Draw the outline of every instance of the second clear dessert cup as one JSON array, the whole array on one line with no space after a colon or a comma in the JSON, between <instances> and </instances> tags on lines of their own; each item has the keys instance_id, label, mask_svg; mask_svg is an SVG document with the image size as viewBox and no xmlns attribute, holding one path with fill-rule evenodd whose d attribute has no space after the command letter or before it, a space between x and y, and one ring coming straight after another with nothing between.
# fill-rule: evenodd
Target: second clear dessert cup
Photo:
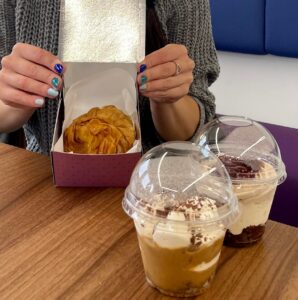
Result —
<instances>
[{"instance_id":1,"label":"second clear dessert cup","mask_svg":"<svg viewBox=\"0 0 298 300\"><path fill-rule=\"evenodd\" d=\"M244 117L224 116L209 122L203 129L197 143L200 147L204 147L216 154L225 166L231 178L234 192L239 201L240 215L236 222L229 227L225 239L225 244L229 246L241 247L250 245L260 240L265 232L265 225L269 217L270 212L277 186L283 182L286 178L286 173L285 166L281 158L280 150L273 136L259 123Z\"/></svg>"}]
</instances>

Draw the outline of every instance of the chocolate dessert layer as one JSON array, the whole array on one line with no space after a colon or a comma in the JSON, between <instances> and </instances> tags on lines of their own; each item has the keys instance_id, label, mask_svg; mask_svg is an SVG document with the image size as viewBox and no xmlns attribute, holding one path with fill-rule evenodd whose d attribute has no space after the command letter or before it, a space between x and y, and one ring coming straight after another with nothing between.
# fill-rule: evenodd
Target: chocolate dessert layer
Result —
<instances>
[{"instance_id":1,"label":"chocolate dessert layer","mask_svg":"<svg viewBox=\"0 0 298 300\"><path fill-rule=\"evenodd\" d=\"M236 235L232 234L229 230L227 230L224 241L224 245L228 246L237 247L243 247L248 246L260 240L262 237L264 233L265 229L265 225L259 225L257 226L250 226L243 229L241 234Z\"/></svg>"},{"instance_id":2,"label":"chocolate dessert layer","mask_svg":"<svg viewBox=\"0 0 298 300\"><path fill-rule=\"evenodd\" d=\"M232 179L238 179L255 178L260 169L262 163L260 161L256 160L245 160L245 161L239 158L234 157L225 155L220 155L219 158L225 166L229 174Z\"/></svg>"}]
</instances>

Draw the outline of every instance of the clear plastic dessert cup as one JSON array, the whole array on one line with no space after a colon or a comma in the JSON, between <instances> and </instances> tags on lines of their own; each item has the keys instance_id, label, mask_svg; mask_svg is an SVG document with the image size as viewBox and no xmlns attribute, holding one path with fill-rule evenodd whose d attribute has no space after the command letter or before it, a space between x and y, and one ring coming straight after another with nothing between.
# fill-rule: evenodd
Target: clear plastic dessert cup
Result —
<instances>
[{"instance_id":1,"label":"clear plastic dessert cup","mask_svg":"<svg viewBox=\"0 0 298 300\"><path fill-rule=\"evenodd\" d=\"M265 230L265 224L268 219L277 186L283 182L286 178L286 172L284 163L282 161L280 151L276 141L269 131L257 122L244 117L224 116L210 122L203 128L200 136L195 143L202 147L206 147L215 154L224 164L231 178L234 190L239 202L240 215L236 222L229 227L225 237L225 245L239 247L251 245L261 239Z\"/></svg>"},{"instance_id":2,"label":"clear plastic dessert cup","mask_svg":"<svg viewBox=\"0 0 298 300\"><path fill-rule=\"evenodd\" d=\"M238 214L238 202L233 192L231 181L227 172L221 161L210 151L187 142L169 142L161 145L153 149L143 156L133 172L130 183L126 190L123 202L123 207L126 213L133 219L137 233L145 272L149 284L164 294L177 297L191 297L202 293L209 285L215 273L227 227L234 221Z\"/></svg>"}]
</instances>

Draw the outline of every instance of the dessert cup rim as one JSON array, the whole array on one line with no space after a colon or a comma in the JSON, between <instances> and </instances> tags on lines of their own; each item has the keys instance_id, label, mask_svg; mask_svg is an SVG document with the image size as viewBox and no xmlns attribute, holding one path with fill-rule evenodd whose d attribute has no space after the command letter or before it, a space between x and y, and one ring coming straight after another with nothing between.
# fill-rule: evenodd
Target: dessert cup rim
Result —
<instances>
[{"instance_id":1,"label":"dessert cup rim","mask_svg":"<svg viewBox=\"0 0 298 300\"><path fill-rule=\"evenodd\" d=\"M276 173L276 176L272 176L268 178L239 178L237 179L231 178L231 182L234 184L236 183L240 183L263 184L274 184L279 185L285 181L287 177L286 168L284 163L280 157L273 154L265 154L258 151L254 151L250 153L252 153L257 157L256 160L261 162L266 163L273 167ZM239 146L235 145L228 144L220 147L223 149L231 149L240 148ZM237 158L236 156L229 153L225 151L225 152L216 153L217 158L218 156L225 155L229 157L233 157ZM215 146L208 146L211 152L213 152ZM246 158L242 158L245 163Z\"/></svg>"},{"instance_id":2,"label":"dessert cup rim","mask_svg":"<svg viewBox=\"0 0 298 300\"><path fill-rule=\"evenodd\" d=\"M235 222L239 215L239 209L237 196L233 192L231 195L231 200L229 203L231 207L229 211L225 212L227 205L218 208L219 216L206 220L199 219L193 220L177 220L169 219L156 215L151 214L133 205L129 199L129 198L133 197L138 203L137 198L134 194L130 192L128 187L125 192L124 197L122 202L122 206L125 212L133 219L137 219L140 217L147 219L151 219L160 222L166 222L170 224L182 224L180 223L186 224L192 227L208 226L212 226L216 225L220 227L223 225L226 228L231 224Z\"/></svg>"},{"instance_id":3,"label":"dessert cup rim","mask_svg":"<svg viewBox=\"0 0 298 300\"><path fill-rule=\"evenodd\" d=\"M269 185L276 184L277 186L281 184L286 180L287 176L286 169L284 164L281 160L279 166L279 167L277 170L274 165L271 164L271 165L274 169L276 172L276 176L273 176L269 178L261 178L263 179L257 178L243 178L235 179L231 178L232 185L233 184L242 184L261 185L267 184Z\"/></svg>"}]
</instances>

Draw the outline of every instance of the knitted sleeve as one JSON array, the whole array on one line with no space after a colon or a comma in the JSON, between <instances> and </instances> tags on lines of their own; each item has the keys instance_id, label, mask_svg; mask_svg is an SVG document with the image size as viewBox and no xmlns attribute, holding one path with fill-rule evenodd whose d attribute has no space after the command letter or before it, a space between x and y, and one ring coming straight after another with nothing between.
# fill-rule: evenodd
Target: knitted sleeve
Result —
<instances>
[{"instance_id":1,"label":"knitted sleeve","mask_svg":"<svg viewBox=\"0 0 298 300\"><path fill-rule=\"evenodd\" d=\"M0 2L0 60L11 52L12 48L14 45L16 40L15 25L15 0L9 0L11 1L4 0ZM0 67L1 69L1 64Z\"/></svg>"},{"instance_id":2,"label":"knitted sleeve","mask_svg":"<svg viewBox=\"0 0 298 300\"><path fill-rule=\"evenodd\" d=\"M157 12L167 38L170 43L182 44L186 46L190 57L194 60L196 65L194 71L194 81L190 88L189 95L193 97L200 107L201 113L201 120L198 129L206 122L213 118L215 114L215 98L208 89L211 84L215 81L219 73L219 67L212 32L210 10L209 0L190 0L186 1L168 0L160 0L156 2Z\"/></svg>"}]
</instances>

